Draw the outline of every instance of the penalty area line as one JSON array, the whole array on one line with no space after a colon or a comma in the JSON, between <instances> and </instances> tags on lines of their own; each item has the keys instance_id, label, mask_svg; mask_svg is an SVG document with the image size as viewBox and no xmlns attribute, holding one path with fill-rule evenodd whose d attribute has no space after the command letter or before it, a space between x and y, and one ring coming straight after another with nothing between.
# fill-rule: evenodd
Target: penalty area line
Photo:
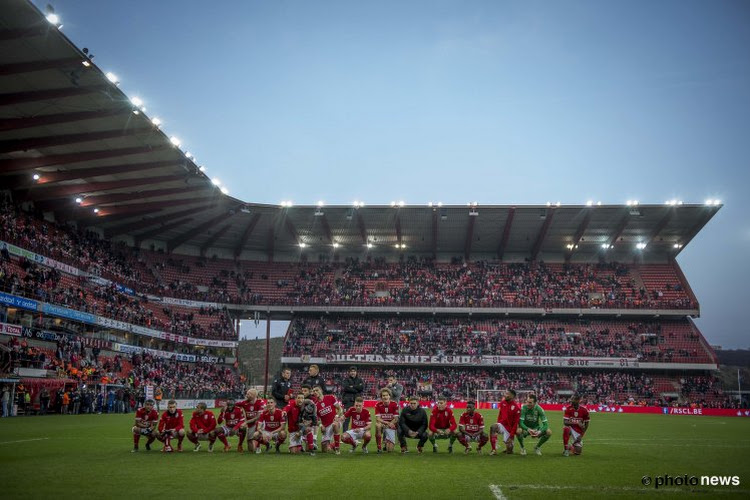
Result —
<instances>
[{"instance_id":1,"label":"penalty area line","mask_svg":"<svg viewBox=\"0 0 750 500\"><path fill-rule=\"evenodd\" d=\"M37 441L46 440L50 439L48 437L45 437L41 438L36 438L20 440L8 441L0 442L0 445L9 444L19 443Z\"/></svg>"},{"instance_id":2,"label":"penalty area line","mask_svg":"<svg viewBox=\"0 0 750 500\"><path fill-rule=\"evenodd\" d=\"M501 489L499 485L489 485L489 488L494 496L497 500L507 500L507 499L503 494Z\"/></svg>"}]
</instances>

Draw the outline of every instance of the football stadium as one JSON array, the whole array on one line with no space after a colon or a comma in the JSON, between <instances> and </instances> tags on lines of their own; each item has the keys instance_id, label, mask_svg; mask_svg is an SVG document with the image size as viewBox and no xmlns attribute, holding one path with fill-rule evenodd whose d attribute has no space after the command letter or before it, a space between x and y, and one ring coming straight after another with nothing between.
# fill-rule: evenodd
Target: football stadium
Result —
<instances>
[{"instance_id":1,"label":"football stadium","mask_svg":"<svg viewBox=\"0 0 750 500\"><path fill-rule=\"evenodd\" d=\"M0 380L2 395L0 454L4 497L199 497L321 498L329 496L516 499L531 498L685 496L736 498L750 495L750 407L742 378L748 359L725 366L711 340L715 332L699 329L702 302L677 261L727 211L721 199L567 203L532 200L526 203L376 201L382 194L367 191L368 174L360 172L368 203L267 203L232 195L241 189L214 176L137 96L127 93L105 59L66 35L66 25L84 24L52 6L26 0L3 0L0 4ZM258 184L274 198L285 191L260 180ZM316 199L316 185L296 196ZM722 257L700 263L710 271ZM620 183L612 176L597 183Z\"/></svg>"}]
</instances>

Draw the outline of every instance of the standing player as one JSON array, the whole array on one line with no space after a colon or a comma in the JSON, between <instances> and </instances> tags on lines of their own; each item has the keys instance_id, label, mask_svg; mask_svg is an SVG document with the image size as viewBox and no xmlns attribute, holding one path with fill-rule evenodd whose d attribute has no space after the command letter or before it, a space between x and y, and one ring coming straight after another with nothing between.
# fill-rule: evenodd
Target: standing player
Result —
<instances>
[{"instance_id":1,"label":"standing player","mask_svg":"<svg viewBox=\"0 0 750 500\"><path fill-rule=\"evenodd\" d=\"M291 402L284 408L283 413L286 417L289 439L289 452L295 454L302 452L303 438L307 445L307 451L312 455L314 454L313 443L312 427L317 421L317 409L312 401L306 399L300 391Z\"/></svg>"},{"instance_id":2,"label":"standing player","mask_svg":"<svg viewBox=\"0 0 750 500\"><path fill-rule=\"evenodd\" d=\"M248 439L248 448L250 452L254 452L254 444L252 438L256 431L256 424L261 413L266 403L263 399L258 398L258 390L250 388L246 393L246 399L237 403L236 406L244 410L246 419L244 424L245 430L245 434ZM240 435L240 439L238 447L238 451L242 452L242 447L244 435Z\"/></svg>"},{"instance_id":3,"label":"standing player","mask_svg":"<svg viewBox=\"0 0 750 500\"><path fill-rule=\"evenodd\" d=\"M199 402L189 422L190 432L188 432L187 437L195 446L194 452L198 452L201 447L199 440L209 440L208 452L213 452L213 446L216 439L216 428L217 424L215 416L213 412L207 410L207 406L204 402Z\"/></svg>"},{"instance_id":4,"label":"standing player","mask_svg":"<svg viewBox=\"0 0 750 500\"><path fill-rule=\"evenodd\" d=\"M133 452L138 452L139 448L139 442L142 435L149 436L145 447L148 452L151 448L150 446L156 438L154 431L160 416L154 407L155 403L151 398L145 401L144 406L136 411L135 420L135 424L132 429L134 444Z\"/></svg>"},{"instance_id":5,"label":"standing player","mask_svg":"<svg viewBox=\"0 0 750 500\"><path fill-rule=\"evenodd\" d=\"M541 455L541 446L551 437L551 431L548 427L548 421L545 412L537 403L537 398L535 394L529 393L525 403L522 407L520 419L520 426L517 430L516 436L521 447L521 455L526 455L526 450L524 446L524 438L529 436L540 439L534 448L535 455Z\"/></svg>"},{"instance_id":6,"label":"standing player","mask_svg":"<svg viewBox=\"0 0 750 500\"><path fill-rule=\"evenodd\" d=\"M332 449L335 454L339 455L341 426L339 420L343 413L341 406L334 395L330 394L323 395L323 390L321 386L314 386L311 399L315 404L317 408L317 415L320 421L320 425L322 429L322 448L324 453ZM333 445L330 444L333 440Z\"/></svg>"},{"instance_id":7,"label":"standing player","mask_svg":"<svg viewBox=\"0 0 750 500\"><path fill-rule=\"evenodd\" d=\"M455 433L457 426L452 409L447 408L447 399L443 396L439 396L436 408L432 409L431 415L429 421L428 435L429 439L432 444L434 453L438 453L438 448L436 443L436 439L449 439L449 445L448 449L449 453L453 453L453 445L456 439Z\"/></svg>"},{"instance_id":8,"label":"standing player","mask_svg":"<svg viewBox=\"0 0 750 500\"><path fill-rule=\"evenodd\" d=\"M158 439L164 443L163 452L172 452L171 439L178 438L178 445L177 452L183 452L182 443L185 437L184 420L182 411L177 409L176 400L170 400L166 411L161 416L158 426Z\"/></svg>"},{"instance_id":9,"label":"standing player","mask_svg":"<svg viewBox=\"0 0 750 500\"><path fill-rule=\"evenodd\" d=\"M280 446L284 441L286 437L286 433L283 428L284 420L284 416L282 410L276 408L276 404L274 399L269 399L257 422L256 430L252 438L254 442L253 447L256 454L261 453L261 445L265 445L267 453L271 442L275 442L275 450L277 454L280 453Z\"/></svg>"},{"instance_id":10,"label":"standing player","mask_svg":"<svg viewBox=\"0 0 750 500\"><path fill-rule=\"evenodd\" d=\"M490 429L490 438L491 450L490 455L496 455L497 438L498 434L502 435L506 449L504 453L509 454L513 454L514 441L520 418L520 406L515 400L516 394L514 390L508 389L505 393L504 398L499 404L499 411L497 423L492 425Z\"/></svg>"},{"instance_id":11,"label":"standing player","mask_svg":"<svg viewBox=\"0 0 750 500\"><path fill-rule=\"evenodd\" d=\"M362 439L362 452L365 454L369 453L367 446L371 439L370 424L371 426L371 419L369 411L363 407L363 398L359 396L355 398L354 406L345 411L344 418L346 419L351 418L351 424L350 429L345 432L342 439L346 443L352 445L351 454L355 451L358 444Z\"/></svg>"},{"instance_id":12,"label":"standing player","mask_svg":"<svg viewBox=\"0 0 750 500\"><path fill-rule=\"evenodd\" d=\"M238 435L239 439L238 452L242 452L242 443L244 440L246 432L245 421L246 419L244 410L240 407L235 405L234 400L227 400L225 408L219 413L218 424L222 426L217 428L217 437L224 445L224 452L230 451L231 447L228 442L227 437Z\"/></svg>"},{"instance_id":13,"label":"standing player","mask_svg":"<svg viewBox=\"0 0 750 500\"><path fill-rule=\"evenodd\" d=\"M571 450L575 456L582 454L582 438L588 428L590 420L588 409L580 405L580 395L574 394L571 399L570 404L566 409L564 413L564 426L563 430L564 456L569 456ZM572 436L573 442L569 446L569 441Z\"/></svg>"},{"instance_id":14,"label":"standing player","mask_svg":"<svg viewBox=\"0 0 750 500\"><path fill-rule=\"evenodd\" d=\"M458 438L459 442L465 446L465 455L471 452L470 441L478 441L477 453L482 455L482 448L488 441L487 435L484 431L484 423L483 416L479 413L475 411L475 402L467 402L467 411L461 415L458 426L459 431Z\"/></svg>"},{"instance_id":15,"label":"standing player","mask_svg":"<svg viewBox=\"0 0 750 500\"><path fill-rule=\"evenodd\" d=\"M376 434L377 454L382 453L382 446L383 438L385 438L385 446L387 452L392 452L395 446L397 434L399 409L397 403L391 400L391 391L388 387L380 390L381 400L375 405L376 429Z\"/></svg>"}]
</instances>

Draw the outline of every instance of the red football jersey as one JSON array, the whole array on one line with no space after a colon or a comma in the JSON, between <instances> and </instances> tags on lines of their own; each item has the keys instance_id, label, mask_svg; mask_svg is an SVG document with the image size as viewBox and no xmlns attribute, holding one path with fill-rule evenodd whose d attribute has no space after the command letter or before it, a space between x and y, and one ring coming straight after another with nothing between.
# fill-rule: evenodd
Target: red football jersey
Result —
<instances>
[{"instance_id":1,"label":"red football jersey","mask_svg":"<svg viewBox=\"0 0 750 500\"><path fill-rule=\"evenodd\" d=\"M245 420L245 415L243 409L239 407L235 406L231 411L225 409L221 411L217 422L221 425L224 421L228 427L235 429L239 428L243 424Z\"/></svg>"},{"instance_id":2,"label":"red football jersey","mask_svg":"<svg viewBox=\"0 0 750 500\"><path fill-rule=\"evenodd\" d=\"M153 409L148 413L145 408L139 408L136 412L135 418L145 424L149 424L153 422L157 422L159 420L159 416L157 410Z\"/></svg>"},{"instance_id":3,"label":"red football jersey","mask_svg":"<svg viewBox=\"0 0 750 500\"><path fill-rule=\"evenodd\" d=\"M292 401L283 409L283 413L287 422L289 432L295 432L299 431L299 418L300 408L296 404L296 402Z\"/></svg>"},{"instance_id":4,"label":"red football jersey","mask_svg":"<svg viewBox=\"0 0 750 500\"><path fill-rule=\"evenodd\" d=\"M351 406L346 412L344 416L347 418L351 417L351 429L365 428L370 426L370 413L367 409L363 408L361 412L357 412L355 407Z\"/></svg>"},{"instance_id":5,"label":"red football jersey","mask_svg":"<svg viewBox=\"0 0 750 500\"><path fill-rule=\"evenodd\" d=\"M176 409L175 414L170 414L169 411L165 411L162 415L159 422L158 426L158 430L162 432L166 430L179 430L184 428L184 423L183 414L180 409Z\"/></svg>"},{"instance_id":6,"label":"red football jersey","mask_svg":"<svg viewBox=\"0 0 750 500\"><path fill-rule=\"evenodd\" d=\"M521 407L516 401L509 402L504 399L499 404L498 423L502 424L508 432L515 434L520 420Z\"/></svg>"},{"instance_id":7,"label":"red football jersey","mask_svg":"<svg viewBox=\"0 0 750 500\"><path fill-rule=\"evenodd\" d=\"M566 407L564 414L564 419L569 419L571 423L570 427L579 434L583 434L585 431L583 424L590 420L589 414L588 410L584 407L579 405L578 409L576 409L571 406Z\"/></svg>"},{"instance_id":8,"label":"red football jersey","mask_svg":"<svg viewBox=\"0 0 750 500\"><path fill-rule=\"evenodd\" d=\"M397 403L391 400L386 408L385 404L381 400L375 404L375 415L380 417L381 420L386 423L390 422L398 418L399 411Z\"/></svg>"},{"instance_id":9,"label":"red football jersey","mask_svg":"<svg viewBox=\"0 0 750 500\"><path fill-rule=\"evenodd\" d=\"M465 433L473 435L479 433L484 426L483 416L479 413L475 411L473 415L469 415L469 413L465 412L461 415L459 423L464 427Z\"/></svg>"},{"instance_id":10,"label":"red football jersey","mask_svg":"<svg viewBox=\"0 0 750 500\"><path fill-rule=\"evenodd\" d=\"M329 427L333 422L336 415L336 406L338 403L334 395L324 395L322 400L316 400L316 404L318 416L323 427Z\"/></svg>"},{"instance_id":11,"label":"red football jersey","mask_svg":"<svg viewBox=\"0 0 750 500\"><path fill-rule=\"evenodd\" d=\"M284 418L282 410L276 409L272 414L267 410L263 411L260 416L258 420L259 424L262 423L264 430L269 432L273 432L281 428L284 422Z\"/></svg>"},{"instance_id":12,"label":"red football jersey","mask_svg":"<svg viewBox=\"0 0 750 500\"><path fill-rule=\"evenodd\" d=\"M200 416L197 411L193 412L190 422L190 427L193 433L207 433L215 429L217 424L215 416L213 412L206 410Z\"/></svg>"},{"instance_id":13,"label":"red football jersey","mask_svg":"<svg viewBox=\"0 0 750 500\"><path fill-rule=\"evenodd\" d=\"M454 432L457 426L452 409L446 407L444 410L439 410L436 405L432 410L429 422L429 428L433 433L439 430L445 429L449 429Z\"/></svg>"},{"instance_id":14,"label":"red football jersey","mask_svg":"<svg viewBox=\"0 0 750 500\"><path fill-rule=\"evenodd\" d=\"M242 408L245 412L246 416L246 420L253 425L252 422L256 421L263 410L265 406L265 401L259 398L255 398L257 399L252 403L248 400L244 400L236 403L235 406Z\"/></svg>"}]
</instances>

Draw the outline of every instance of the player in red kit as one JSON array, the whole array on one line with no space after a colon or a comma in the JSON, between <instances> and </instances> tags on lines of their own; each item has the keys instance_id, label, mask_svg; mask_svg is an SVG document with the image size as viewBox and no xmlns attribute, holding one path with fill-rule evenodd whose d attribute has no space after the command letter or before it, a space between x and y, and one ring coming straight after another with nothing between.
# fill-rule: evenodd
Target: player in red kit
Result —
<instances>
[{"instance_id":1,"label":"player in red kit","mask_svg":"<svg viewBox=\"0 0 750 500\"><path fill-rule=\"evenodd\" d=\"M144 406L136 411L135 420L135 424L132 429L134 444L133 452L139 451L139 442L142 435L148 436L146 447L147 451L151 449L150 446L156 438L154 431L159 419L159 415L156 409L154 409L155 400L149 399L145 401Z\"/></svg>"},{"instance_id":2,"label":"player in red kit","mask_svg":"<svg viewBox=\"0 0 750 500\"><path fill-rule=\"evenodd\" d=\"M397 403L391 400L392 393L389 388L385 388L380 391L381 400L375 405L376 429L376 436L377 452L382 454L382 443L384 437L385 439L385 447L387 452L392 452L395 446L397 436L399 409Z\"/></svg>"},{"instance_id":3,"label":"player in red kit","mask_svg":"<svg viewBox=\"0 0 750 500\"><path fill-rule=\"evenodd\" d=\"M248 448L250 452L254 452L254 446L252 438L256 431L256 425L259 417L266 403L262 399L258 398L258 391L255 389L249 389L246 393L246 399L236 403L236 406L244 410L246 419L243 425L245 429L244 435L240 435L240 440L238 446L238 451L242 452L242 446L245 434L248 438Z\"/></svg>"},{"instance_id":4,"label":"player in red kit","mask_svg":"<svg viewBox=\"0 0 750 500\"><path fill-rule=\"evenodd\" d=\"M256 454L261 453L261 445L265 445L268 452L271 441L275 443L276 454L280 452L280 446L284 441L286 437L286 433L283 428L284 424L284 416L282 410L276 408L276 403L274 399L269 399L257 422L256 431L252 437L254 450Z\"/></svg>"},{"instance_id":5,"label":"player in red kit","mask_svg":"<svg viewBox=\"0 0 750 500\"><path fill-rule=\"evenodd\" d=\"M433 452L437 454L438 450L436 439L449 439L449 453L453 452L452 446L456 439L455 433L457 426L453 412L450 408L447 408L447 399L443 396L439 396L437 402L437 406L433 408L429 419L428 434L429 439L433 446Z\"/></svg>"},{"instance_id":6,"label":"player in red kit","mask_svg":"<svg viewBox=\"0 0 750 500\"><path fill-rule=\"evenodd\" d=\"M348 409L344 415L345 419L351 418L351 427L343 435L342 440L346 443L352 445L350 452L354 452L361 439L362 441L362 452L366 454L368 453L367 445L371 439L370 427L371 423L370 412L364 408L362 397L356 397L354 406Z\"/></svg>"},{"instance_id":7,"label":"player in red kit","mask_svg":"<svg viewBox=\"0 0 750 500\"><path fill-rule=\"evenodd\" d=\"M302 452L303 440L307 443L307 450L310 454L314 454L312 428L317 422L317 409L312 401L306 399L302 392L296 394L295 399L283 409L283 413L286 419L289 438L289 452L295 454Z\"/></svg>"},{"instance_id":8,"label":"player in red kit","mask_svg":"<svg viewBox=\"0 0 750 500\"><path fill-rule=\"evenodd\" d=\"M589 413L587 409L580 405L580 395L574 394L571 398L569 406L565 409L564 416L563 441L564 447L563 456L569 456L571 451L576 455L581 455L583 445L582 438L588 428L590 421ZM572 444L570 442L572 437Z\"/></svg>"},{"instance_id":9,"label":"player in red kit","mask_svg":"<svg viewBox=\"0 0 750 500\"><path fill-rule=\"evenodd\" d=\"M478 441L477 451L478 455L482 453L482 447L487 443L488 438L484 430L484 423L483 416L479 413L475 411L475 402L467 402L467 411L461 415L458 426L458 439L461 444L465 446L465 454L469 454L471 450L470 441Z\"/></svg>"},{"instance_id":10,"label":"player in red kit","mask_svg":"<svg viewBox=\"0 0 750 500\"><path fill-rule=\"evenodd\" d=\"M233 400L228 400L225 407L220 413L218 418L217 437L224 445L224 452L230 451L231 447L228 442L227 438L236 435L240 438L240 443L242 443L246 434L245 421L245 413L243 409L237 406ZM241 444L237 450L242 451Z\"/></svg>"},{"instance_id":11,"label":"player in red kit","mask_svg":"<svg viewBox=\"0 0 750 500\"><path fill-rule=\"evenodd\" d=\"M215 416L212 411L207 411L207 407L205 403L201 402L197 404L196 411L193 412L192 417L189 423L190 430L186 436L195 446L194 452L198 452L201 447L199 440L209 440L209 446L208 451L213 453L213 446L216 439L216 428L217 424Z\"/></svg>"},{"instance_id":12,"label":"player in red kit","mask_svg":"<svg viewBox=\"0 0 750 500\"><path fill-rule=\"evenodd\" d=\"M158 439L164 443L163 452L172 452L171 439L178 438L178 445L177 452L183 452L182 443L185 437L184 420L182 411L177 409L176 400L170 400L166 411L162 414L158 424Z\"/></svg>"},{"instance_id":13,"label":"player in red kit","mask_svg":"<svg viewBox=\"0 0 750 500\"><path fill-rule=\"evenodd\" d=\"M505 454L513 454L513 449L514 441L520 419L521 409L520 405L515 400L516 394L514 390L508 389L505 393L504 398L499 404L499 411L497 423L491 426L490 431L491 455L496 455L497 434L501 434L506 447Z\"/></svg>"},{"instance_id":14,"label":"player in red kit","mask_svg":"<svg viewBox=\"0 0 750 500\"><path fill-rule=\"evenodd\" d=\"M341 427L339 416L343 415L343 411L341 406L334 395L323 395L323 389L319 386L314 386L311 398L315 403L322 433L322 439L321 443L323 452L334 451L335 454L339 454Z\"/></svg>"}]
</instances>

